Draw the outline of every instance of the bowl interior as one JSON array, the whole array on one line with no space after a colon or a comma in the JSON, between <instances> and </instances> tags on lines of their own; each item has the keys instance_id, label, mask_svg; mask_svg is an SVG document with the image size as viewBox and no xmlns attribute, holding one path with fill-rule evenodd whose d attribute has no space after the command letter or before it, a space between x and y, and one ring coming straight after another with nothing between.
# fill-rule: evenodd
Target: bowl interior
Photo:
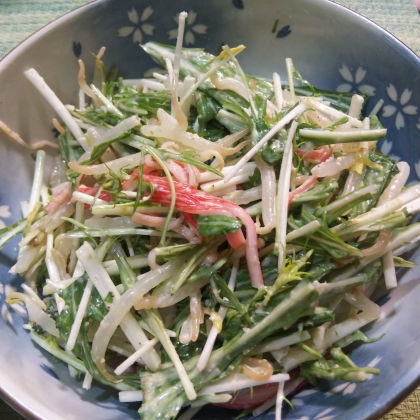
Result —
<instances>
[{"instance_id":1,"label":"bowl interior","mask_svg":"<svg viewBox=\"0 0 420 420\"><path fill-rule=\"evenodd\" d=\"M34 66L64 103L75 103L77 96L77 59L82 57L92 75L93 59L90 55L105 45L107 50L104 60L108 67L117 65L122 77L139 78L157 66L137 45L150 40L174 44L175 17L182 9L189 12L185 35L186 47L203 47L216 54L223 43L233 46L244 44L247 48L238 58L246 73L270 76L275 71L286 77L284 58L290 57L304 78L320 88L369 93L368 113L380 99L384 100L381 121L388 130L387 139L379 144L381 150L409 163L412 169L410 181L418 180L420 173L419 113L420 99L420 62L418 57L384 30L357 14L326 0L261 0L257 2L250 0L177 1L105 0L87 5L59 19L28 39L0 62L0 118L27 139L55 138L51 118L56 115L24 77L23 71ZM420 331L413 320L420 318L420 302L419 270L400 271L400 286L381 300L384 310L381 320L367 330L372 338L385 334L381 341L356 348L352 356L356 363L363 365L371 364L381 369L381 377L357 385L321 383L321 391L306 389L293 398L295 410L285 410L284 419L321 419L344 418L377 419L414 388L420 377L420 363L417 350L420 343ZM22 327L22 321L4 301L5 292L19 285L20 280L7 273L14 262L19 242L16 238L0 252L1 305L3 314L12 313L13 327L0 320L0 388L29 417L52 420L89 418L114 419L137 418L136 405L118 403L117 393L98 385L85 392L80 380L71 378L66 367L54 361L30 341ZM28 200L34 166L31 154L0 135L0 221L9 224L21 219L20 202ZM200 412L199 419L233 419L237 413L210 408ZM420 255L416 251L411 260L420 262ZM261 418L272 419L274 414L267 413Z\"/></svg>"}]
</instances>

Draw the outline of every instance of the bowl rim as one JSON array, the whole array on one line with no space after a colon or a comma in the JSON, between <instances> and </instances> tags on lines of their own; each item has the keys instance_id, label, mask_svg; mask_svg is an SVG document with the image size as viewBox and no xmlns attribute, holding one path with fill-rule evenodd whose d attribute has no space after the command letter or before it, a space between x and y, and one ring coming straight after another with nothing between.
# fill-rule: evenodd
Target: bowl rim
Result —
<instances>
[{"instance_id":1,"label":"bowl rim","mask_svg":"<svg viewBox=\"0 0 420 420\"><path fill-rule=\"evenodd\" d=\"M26 49L34 42L52 29L57 27L68 19L83 13L88 9L97 7L101 3L109 3L116 0L92 0L88 3L77 7L56 18L29 35L24 39L8 51L0 60L0 72L12 62L16 54L20 54L20 50ZM340 4L333 0L305 0L315 5L321 2L343 10L350 15L357 16L358 19L363 21L368 25L379 30L390 38L410 56L410 59L420 63L420 56L411 48L389 31L369 18L360 13ZM409 385L403 388L389 401L383 405L374 413L363 420L378 420L412 394L416 388L420 386L420 371L415 379L413 379ZM26 405L3 386L0 383L0 398L16 411L29 420L46 420Z\"/></svg>"},{"instance_id":2,"label":"bowl rim","mask_svg":"<svg viewBox=\"0 0 420 420\"><path fill-rule=\"evenodd\" d=\"M97 7L96 4L109 1L110 0L94 0L89 3L85 4L67 12L44 25L21 41L5 54L0 60L0 72L10 64L8 63L13 61L15 54L19 54L21 49L27 48L34 42L52 29L59 26L61 23L66 21L69 17L76 16L81 13L90 8ZM35 412L22 401L15 396L8 390L0 384L0 398L18 413L28 420L47 420Z\"/></svg>"}]
</instances>

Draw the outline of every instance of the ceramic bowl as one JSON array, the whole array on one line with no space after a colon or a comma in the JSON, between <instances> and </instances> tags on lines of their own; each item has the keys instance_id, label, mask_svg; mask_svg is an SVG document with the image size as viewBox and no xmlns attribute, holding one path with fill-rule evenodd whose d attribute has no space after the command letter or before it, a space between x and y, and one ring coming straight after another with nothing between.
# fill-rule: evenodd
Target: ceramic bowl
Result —
<instances>
[{"instance_id":1,"label":"ceramic bowl","mask_svg":"<svg viewBox=\"0 0 420 420\"><path fill-rule=\"evenodd\" d=\"M77 59L82 58L86 64L92 64L91 53L106 45L105 63L109 66L116 63L123 77L139 77L157 65L139 48L139 43L151 41L174 44L177 26L174 17L185 9L189 14L186 25L185 44L189 47L204 47L215 54L223 42L231 46L244 44L248 47L240 56L241 65L249 73L270 76L275 70L285 76L284 58L292 57L296 67L304 77L320 88L368 93L370 97L368 112L381 99L385 100L380 119L388 130L388 138L379 145L382 151L409 162L412 169L409 181L419 180L420 172L420 59L390 34L370 21L334 3L324 0L214 0L210 1L200 0L105 0L91 3L51 23L22 43L0 62L0 118L27 139L54 138L55 134L51 123L52 111L22 74L25 70L34 66L65 104L75 102L77 97ZM320 389L305 389L291 399L296 410L284 410L284 419L316 420L339 419L378 419L416 388L420 378L420 327L420 295L419 268L400 273L400 286L380 300L384 314L380 320L368 328L368 334L373 337L386 334L379 342L357 347L351 355L357 364L380 367L381 376L356 385L346 383L323 383ZM137 404L119 404L115 391L96 385L89 391L83 391L81 381L71 378L66 367L53 359L32 343L22 327L23 321L4 301L5 293L19 286L20 280L7 273L16 258L18 239L5 246L0 255L0 305L4 319L11 317L12 325L0 318L0 388L2 396L29 419L70 420L90 419L113 420L137 418ZM2 136L0 142L0 224L9 224L21 218L20 205L29 195L34 164L30 154ZM236 412L209 407L196 416L201 419L234 419ZM273 413L266 413L261 419L274 419ZM420 262L420 256L417 251L411 258Z\"/></svg>"}]
</instances>

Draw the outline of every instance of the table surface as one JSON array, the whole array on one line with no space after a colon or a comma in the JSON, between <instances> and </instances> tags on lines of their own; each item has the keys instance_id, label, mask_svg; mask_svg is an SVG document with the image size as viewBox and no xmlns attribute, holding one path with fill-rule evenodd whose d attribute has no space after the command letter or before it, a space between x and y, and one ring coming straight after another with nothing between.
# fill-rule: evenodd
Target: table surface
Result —
<instances>
[{"instance_id":1,"label":"table surface","mask_svg":"<svg viewBox=\"0 0 420 420\"><path fill-rule=\"evenodd\" d=\"M67 12L92 1L84 0L0 0L0 58L31 34L46 24ZM420 19L415 6L412 0L337 0L335 1L369 18L393 34L407 45L415 52L420 55ZM419 388L397 407L381 420L420 420L420 388ZM25 420L17 413L0 399L0 420ZM414 0L420 6L420 0Z\"/></svg>"}]
</instances>

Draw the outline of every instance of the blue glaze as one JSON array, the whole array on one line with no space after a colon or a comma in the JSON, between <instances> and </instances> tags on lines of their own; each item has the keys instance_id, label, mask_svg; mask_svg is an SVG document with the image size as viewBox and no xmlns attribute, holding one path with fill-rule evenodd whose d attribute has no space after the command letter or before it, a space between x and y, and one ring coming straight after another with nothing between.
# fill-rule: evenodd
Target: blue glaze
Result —
<instances>
[{"instance_id":1,"label":"blue glaze","mask_svg":"<svg viewBox=\"0 0 420 420\"><path fill-rule=\"evenodd\" d=\"M244 5L242 0L232 0L233 5L238 9L244 9Z\"/></svg>"},{"instance_id":2,"label":"blue glaze","mask_svg":"<svg viewBox=\"0 0 420 420\"><path fill-rule=\"evenodd\" d=\"M290 35L292 31L291 30L290 25L285 25L287 26L282 27L277 33L276 37L279 38L284 38Z\"/></svg>"},{"instance_id":3,"label":"blue glaze","mask_svg":"<svg viewBox=\"0 0 420 420\"><path fill-rule=\"evenodd\" d=\"M80 42L73 41L73 51L74 55L78 58L80 58L82 51L82 46Z\"/></svg>"},{"instance_id":4,"label":"blue glaze","mask_svg":"<svg viewBox=\"0 0 420 420\"><path fill-rule=\"evenodd\" d=\"M59 378L57 374L55 372L53 368L49 366L44 363L41 363L40 366L42 369L44 371L49 375L58 380L59 380Z\"/></svg>"}]
</instances>

